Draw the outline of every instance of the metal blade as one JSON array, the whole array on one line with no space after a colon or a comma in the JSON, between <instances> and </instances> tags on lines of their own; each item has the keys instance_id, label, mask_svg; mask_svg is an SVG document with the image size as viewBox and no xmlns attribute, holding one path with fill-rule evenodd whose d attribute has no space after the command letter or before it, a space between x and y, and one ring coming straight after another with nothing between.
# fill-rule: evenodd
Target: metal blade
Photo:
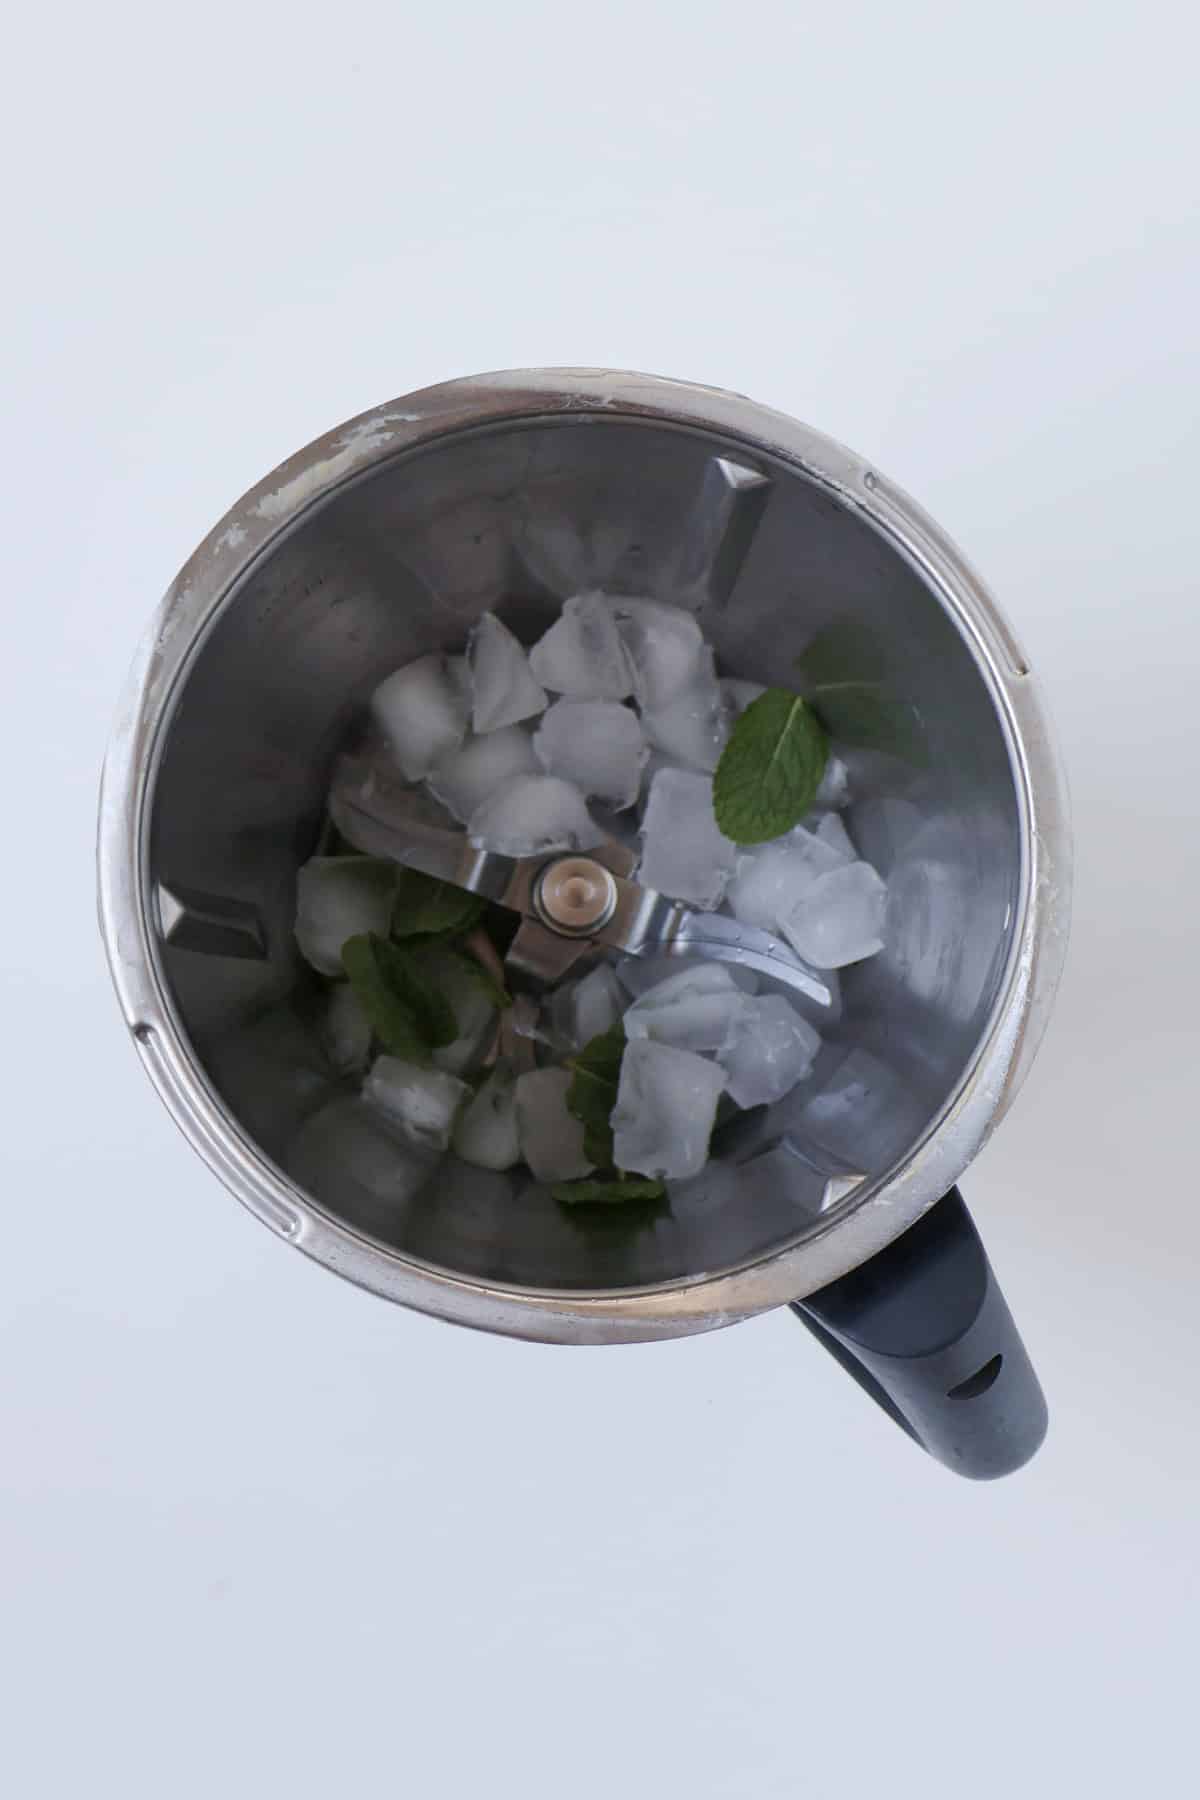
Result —
<instances>
[{"instance_id":1,"label":"metal blade","mask_svg":"<svg viewBox=\"0 0 1200 1800\"><path fill-rule=\"evenodd\" d=\"M336 763L329 799L329 813L340 834L363 854L391 860L452 883L524 913L530 904L531 883L545 859L514 859L475 849L462 829L448 828L439 812L422 794L384 771L377 761L344 755Z\"/></svg>"},{"instance_id":2,"label":"metal blade","mask_svg":"<svg viewBox=\"0 0 1200 1800\"><path fill-rule=\"evenodd\" d=\"M505 969L537 987L551 986L563 977L582 957L594 953L596 947L593 939L566 937L552 930L535 918L525 918L515 935L504 959Z\"/></svg>"},{"instance_id":3,"label":"metal blade","mask_svg":"<svg viewBox=\"0 0 1200 1800\"><path fill-rule=\"evenodd\" d=\"M610 921L593 934L593 942L640 956L704 956L710 960L735 962L802 993L821 1007L831 1007L833 995L821 972L799 959L786 944L767 932L722 915L691 910L646 887L617 878L618 904Z\"/></svg>"},{"instance_id":4,"label":"metal blade","mask_svg":"<svg viewBox=\"0 0 1200 1800\"><path fill-rule=\"evenodd\" d=\"M395 861L455 884L523 914L525 919L507 960L515 973L543 985L558 979L586 952L604 947L639 956L690 955L740 964L802 993L821 1007L832 1006L832 992L821 975L771 934L724 916L692 910L628 878L636 860L629 848L610 840L585 854L611 871L618 900L610 920L585 939L560 936L538 917L533 900L539 876L562 852L517 860L474 848L463 830L448 827L440 810L374 760L343 754L336 765L330 794L329 811L338 830L359 852Z\"/></svg>"},{"instance_id":5,"label":"metal blade","mask_svg":"<svg viewBox=\"0 0 1200 1800\"><path fill-rule=\"evenodd\" d=\"M833 996L822 972L802 961L787 945L764 930L749 926L729 917L707 913L688 912L669 941L660 946L660 954L704 956L710 960L735 962L798 991L822 1007L832 1007Z\"/></svg>"}]
</instances>

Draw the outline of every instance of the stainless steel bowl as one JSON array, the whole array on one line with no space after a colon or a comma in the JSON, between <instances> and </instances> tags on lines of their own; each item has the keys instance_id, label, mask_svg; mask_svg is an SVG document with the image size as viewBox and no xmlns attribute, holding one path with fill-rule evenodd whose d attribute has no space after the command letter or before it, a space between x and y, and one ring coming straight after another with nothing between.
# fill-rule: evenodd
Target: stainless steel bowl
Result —
<instances>
[{"instance_id":1,"label":"stainless steel bowl","mask_svg":"<svg viewBox=\"0 0 1200 1800\"><path fill-rule=\"evenodd\" d=\"M167 593L135 667L104 771L99 849L102 928L120 1003L148 1072L184 1132L234 1194L274 1230L326 1266L384 1296L465 1324L538 1339L583 1342L647 1339L705 1330L815 1292L887 1246L949 1190L1010 1103L1038 1046L1062 962L1069 903L1069 854L1062 790L1045 714L1024 654L985 589L934 524L872 467L813 430L738 396L690 384L604 370L537 370L454 381L377 408L302 450L245 496L210 533ZM406 1207L386 1209L335 1177L306 1192L284 1172L290 1135L337 1086L310 1028L310 977L293 952L294 873L315 844L333 754L373 685L400 662L431 649L458 647L478 613L495 606L522 636L537 634L564 595L587 586L680 599L697 612L727 674L815 690L855 778L851 831L890 884L886 953L843 972L841 1013L811 1083L730 1132L712 1177L681 1194L671 1214L630 1233L581 1230L536 1186L452 1164Z\"/></svg>"}]
</instances>

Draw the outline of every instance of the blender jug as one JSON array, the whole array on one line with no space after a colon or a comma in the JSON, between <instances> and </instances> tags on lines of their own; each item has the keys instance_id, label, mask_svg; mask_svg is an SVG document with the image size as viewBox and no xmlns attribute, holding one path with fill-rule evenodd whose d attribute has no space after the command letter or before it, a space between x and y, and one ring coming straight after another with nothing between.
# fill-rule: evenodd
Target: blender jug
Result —
<instances>
[{"instance_id":1,"label":"blender jug","mask_svg":"<svg viewBox=\"0 0 1200 1800\"><path fill-rule=\"evenodd\" d=\"M331 1269L388 1298L482 1329L565 1343L636 1341L701 1332L786 1303L913 1440L960 1474L984 1478L1014 1470L1037 1449L1047 1422L1041 1391L954 1184L1010 1103L1036 1052L1062 963L1069 903L1069 846L1062 791L1045 714L1022 651L981 584L931 521L866 463L796 421L719 390L620 372L546 369L454 381L377 408L299 453L237 503L178 575L143 646L104 768L99 845L101 925L122 1011L149 1074L183 1130L229 1188L268 1226ZM337 758L376 683L402 663L434 650L458 651L477 617L492 609L528 644L550 624L567 595L589 589L669 600L693 610L725 674L809 694L850 773L852 835L889 885L885 951L828 978L816 1068L794 1093L719 1127L705 1175L671 1189L669 1211L630 1222L574 1219L536 1182L447 1160L420 1193L391 1206L336 1162L298 1173L290 1151L307 1117L346 1086L324 1058L313 1022L312 976L293 945L296 872L317 847ZM636 886L636 853L614 867L637 899L648 945L662 917ZM462 878L483 892L498 876L486 857Z\"/></svg>"}]
</instances>

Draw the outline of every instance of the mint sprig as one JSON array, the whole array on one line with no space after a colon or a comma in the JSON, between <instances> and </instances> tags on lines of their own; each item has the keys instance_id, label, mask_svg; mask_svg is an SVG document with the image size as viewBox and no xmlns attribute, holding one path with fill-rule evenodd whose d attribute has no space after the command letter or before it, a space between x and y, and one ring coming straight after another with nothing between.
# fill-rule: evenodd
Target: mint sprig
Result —
<instances>
[{"instance_id":1,"label":"mint sprig","mask_svg":"<svg viewBox=\"0 0 1200 1800\"><path fill-rule=\"evenodd\" d=\"M603 1169L613 1167L614 1151L610 1119L617 1100L621 1063L626 1044L626 1033L618 1020L608 1031L591 1039L578 1056L570 1060L572 1075L566 1098L567 1109L584 1125L584 1152L590 1162Z\"/></svg>"},{"instance_id":2,"label":"mint sprig","mask_svg":"<svg viewBox=\"0 0 1200 1800\"><path fill-rule=\"evenodd\" d=\"M789 832L812 808L828 756L827 734L802 696L772 687L753 702L737 721L719 761L713 780L713 807L718 830L739 845L759 844Z\"/></svg>"},{"instance_id":3,"label":"mint sprig","mask_svg":"<svg viewBox=\"0 0 1200 1800\"><path fill-rule=\"evenodd\" d=\"M611 1178L582 1178L574 1181L555 1184L551 1190L553 1199L564 1205L622 1205L638 1201L661 1200L666 1194L665 1184L660 1180L634 1176L623 1177L615 1176Z\"/></svg>"},{"instance_id":4,"label":"mint sprig","mask_svg":"<svg viewBox=\"0 0 1200 1800\"><path fill-rule=\"evenodd\" d=\"M431 1051L453 1043L457 1035L457 1024L452 1004L422 974L418 957L374 933L352 936L342 947L342 960L346 973L379 1041L388 1052L414 1062L427 1062Z\"/></svg>"},{"instance_id":5,"label":"mint sprig","mask_svg":"<svg viewBox=\"0 0 1200 1800\"><path fill-rule=\"evenodd\" d=\"M610 1118L617 1101L621 1066L627 1040L623 1025L619 1020L607 1031L594 1037L570 1063L572 1079L567 1091L566 1108L584 1124L584 1153L597 1167L596 1175L554 1185L551 1191L555 1200L566 1206L613 1206L644 1202L661 1202L667 1193L663 1181L617 1170L614 1165L614 1141Z\"/></svg>"},{"instance_id":6,"label":"mint sprig","mask_svg":"<svg viewBox=\"0 0 1200 1800\"><path fill-rule=\"evenodd\" d=\"M828 733L845 745L886 754L918 768L928 767L930 757L925 728L917 707L897 694L896 678L878 644L859 628L843 622L824 628L796 660L805 695Z\"/></svg>"}]
</instances>

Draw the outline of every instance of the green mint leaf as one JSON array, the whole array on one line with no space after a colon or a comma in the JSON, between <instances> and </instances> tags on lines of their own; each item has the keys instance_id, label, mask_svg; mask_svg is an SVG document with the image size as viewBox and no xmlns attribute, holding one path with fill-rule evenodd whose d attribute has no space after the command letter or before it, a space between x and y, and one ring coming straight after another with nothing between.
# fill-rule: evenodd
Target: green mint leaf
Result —
<instances>
[{"instance_id":1,"label":"green mint leaf","mask_svg":"<svg viewBox=\"0 0 1200 1800\"><path fill-rule=\"evenodd\" d=\"M483 992L497 1009L502 1010L512 1005L512 996L504 986L500 984L483 964L467 950L456 948L448 950L444 953L453 959L455 966Z\"/></svg>"},{"instance_id":2,"label":"green mint leaf","mask_svg":"<svg viewBox=\"0 0 1200 1800\"><path fill-rule=\"evenodd\" d=\"M572 1078L566 1097L567 1108L585 1127L584 1150L588 1160L602 1168L612 1166L614 1152L610 1117L617 1099L621 1063L626 1043L624 1027L619 1020L608 1031L593 1038L570 1063Z\"/></svg>"},{"instance_id":3,"label":"green mint leaf","mask_svg":"<svg viewBox=\"0 0 1200 1800\"><path fill-rule=\"evenodd\" d=\"M483 915L487 903L481 896L412 868L398 869L396 894L391 923L392 937L402 940L418 938L426 943L435 938L461 935L474 927Z\"/></svg>"},{"instance_id":4,"label":"green mint leaf","mask_svg":"<svg viewBox=\"0 0 1200 1800\"><path fill-rule=\"evenodd\" d=\"M892 700L870 683L848 683L832 687L816 687L811 690L810 703L829 734L845 744L891 756L916 768L927 768L930 760L923 725L916 707L909 702Z\"/></svg>"},{"instance_id":5,"label":"green mint leaf","mask_svg":"<svg viewBox=\"0 0 1200 1800\"><path fill-rule=\"evenodd\" d=\"M626 1041L623 1023L618 1020L605 1032L591 1039L570 1063L575 1078L571 1087L578 1089L577 1098L582 1109L575 1114L586 1123L600 1116L606 1121L615 1098ZM603 1113L598 1115L596 1109L603 1095ZM575 1111L570 1093L567 1102Z\"/></svg>"},{"instance_id":6,"label":"green mint leaf","mask_svg":"<svg viewBox=\"0 0 1200 1800\"><path fill-rule=\"evenodd\" d=\"M828 756L826 733L813 711L801 696L773 687L753 702L736 722L716 770L713 785L714 814L719 831L738 845L756 844L778 837L792 829L812 808Z\"/></svg>"},{"instance_id":7,"label":"green mint leaf","mask_svg":"<svg viewBox=\"0 0 1200 1800\"><path fill-rule=\"evenodd\" d=\"M585 1125L583 1147L585 1158L599 1169L607 1169L613 1167L614 1149L614 1141L611 1127L607 1121L602 1125Z\"/></svg>"},{"instance_id":8,"label":"green mint leaf","mask_svg":"<svg viewBox=\"0 0 1200 1800\"><path fill-rule=\"evenodd\" d=\"M457 1019L451 1001L425 970L420 955L380 939L387 975L395 992L403 995L416 1014L432 1048L444 1048L455 1042L458 1035Z\"/></svg>"},{"instance_id":9,"label":"green mint leaf","mask_svg":"<svg viewBox=\"0 0 1200 1800\"><path fill-rule=\"evenodd\" d=\"M917 767L927 767L930 760L925 730L918 710L909 700L896 697L896 680L879 643L859 628L844 623L827 627L814 638L796 662L804 692L829 735L845 744L889 755Z\"/></svg>"},{"instance_id":10,"label":"green mint leaf","mask_svg":"<svg viewBox=\"0 0 1200 1800\"><path fill-rule=\"evenodd\" d=\"M592 1177L556 1184L551 1189L553 1199L564 1205L615 1205L638 1201L662 1200L666 1193L665 1185L659 1180L637 1177L605 1179Z\"/></svg>"},{"instance_id":11,"label":"green mint leaf","mask_svg":"<svg viewBox=\"0 0 1200 1800\"><path fill-rule=\"evenodd\" d=\"M453 1009L447 999L421 974L418 958L373 933L351 937L342 948L342 964L378 1039L389 1053L419 1062L427 1061L430 1050L447 1046L455 1040L458 1031Z\"/></svg>"},{"instance_id":12,"label":"green mint leaf","mask_svg":"<svg viewBox=\"0 0 1200 1800\"><path fill-rule=\"evenodd\" d=\"M826 626L813 637L794 663L804 676L804 690L806 694L816 687L837 687L848 684L883 685L888 677L888 660L885 646L881 640L858 624L842 620Z\"/></svg>"}]
</instances>

